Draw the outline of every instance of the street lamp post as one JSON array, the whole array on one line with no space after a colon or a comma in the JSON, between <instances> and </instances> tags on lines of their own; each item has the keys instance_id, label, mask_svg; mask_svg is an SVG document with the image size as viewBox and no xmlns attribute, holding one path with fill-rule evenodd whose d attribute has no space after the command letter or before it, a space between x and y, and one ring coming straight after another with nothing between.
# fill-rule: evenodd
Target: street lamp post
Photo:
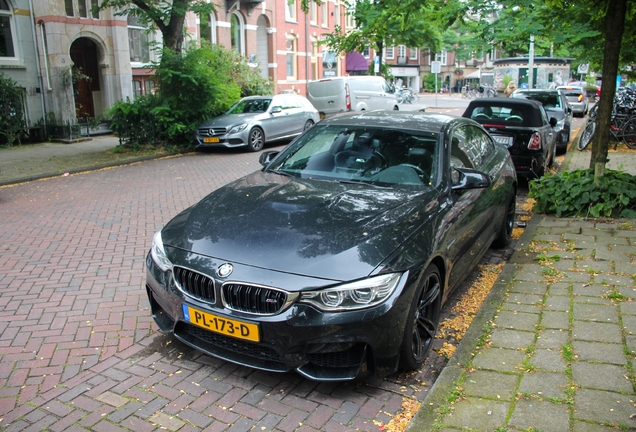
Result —
<instances>
[{"instance_id":1,"label":"street lamp post","mask_svg":"<svg viewBox=\"0 0 636 432\"><path fill-rule=\"evenodd\" d=\"M529 67L528 78L529 76L528 88L531 89L533 88L534 62L534 35L530 35L529 57Z\"/></svg>"}]
</instances>

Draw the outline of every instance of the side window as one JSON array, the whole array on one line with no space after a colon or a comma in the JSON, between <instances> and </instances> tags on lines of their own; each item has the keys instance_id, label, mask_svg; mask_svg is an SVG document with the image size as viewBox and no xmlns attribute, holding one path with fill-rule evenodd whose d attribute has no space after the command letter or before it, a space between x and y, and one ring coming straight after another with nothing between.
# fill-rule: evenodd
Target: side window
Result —
<instances>
[{"instance_id":1,"label":"side window","mask_svg":"<svg viewBox=\"0 0 636 432\"><path fill-rule=\"evenodd\" d=\"M452 133L450 155L451 168L475 168L468 152L468 139L466 135L465 126L458 128Z\"/></svg>"},{"instance_id":2,"label":"side window","mask_svg":"<svg viewBox=\"0 0 636 432\"><path fill-rule=\"evenodd\" d=\"M548 125L549 123L548 117L546 112L543 106L541 106L540 109L543 125Z\"/></svg>"},{"instance_id":3,"label":"side window","mask_svg":"<svg viewBox=\"0 0 636 432\"><path fill-rule=\"evenodd\" d=\"M479 150L479 160L475 162L479 170L484 163L484 162L491 157L495 150L495 146L490 136L482 130L475 127L470 127L474 134L474 141Z\"/></svg>"}]
</instances>

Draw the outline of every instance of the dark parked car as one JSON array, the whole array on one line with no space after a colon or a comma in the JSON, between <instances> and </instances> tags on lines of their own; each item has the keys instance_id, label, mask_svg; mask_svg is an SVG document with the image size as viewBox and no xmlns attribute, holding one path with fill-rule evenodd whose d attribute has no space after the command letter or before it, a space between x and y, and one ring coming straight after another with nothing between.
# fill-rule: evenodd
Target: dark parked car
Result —
<instances>
[{"instance_id":1,"label":"dark parked car","mask_svg":"<svg viewBox=\"0 0 636 432\"><path fill-rule=\"evenodd\" d=\"M558 133L557 138L557 153L565 153L570 140L572 116L572 110L563 92L558 90L532 89L517 89L511 96L512 98L529 99L541 102L549 116L557 118L557 123L554 129Z\"/></svg>"},{"instance_id":2,"label":"dark parked car","mask_svg":"<svg viewBox=\"0 0 636 432\"><path fill-rule=\"evenodd\" d=\"M280 152L268 151L260 155L263 169L220 188L178 215L156 234L147 261L146 285L153 316L160 329L202 352L243 365L268 371L294 371L314 380L349 380L369 374L384 376L399 369L411 370L421 366L434 340L442 303L478 262L491 243L504 247L510 242L515 213L516 177L509 153L472 120L447 115L391 111L372 111L334 117L317 124Z\"/></svg>"},{"instance_id":3,"label":"dark parked car","mask_svg":"<svg viewBox=\"0 0 636 432\"><path fill-rule=\"evenodd\" d=\"M498 143L509 149L517 174L530 178L543 176L547 169L553 165L556 151L556 133L554 128L558 120L554 117L549 118L542 104L533 100L505 98L492 98L472 100L462 116L473 119L482 125Z\"/></svg>"},{"instance_id":4,"label":"dark parked car","mask_svg":"<svg viewBox=\"0 0 636 432\"><path fill-rule=\"evenodd\" d=\"M293 138L320 121L320 117L318 112L305 97L293 94L270 96L255 96L243 98L238 102L223 115L209 120L198 126L195 135L197 142L197 149L213 147L246 147L251 151L260 151L266 142Z\"/></svg>"}]
</instances>

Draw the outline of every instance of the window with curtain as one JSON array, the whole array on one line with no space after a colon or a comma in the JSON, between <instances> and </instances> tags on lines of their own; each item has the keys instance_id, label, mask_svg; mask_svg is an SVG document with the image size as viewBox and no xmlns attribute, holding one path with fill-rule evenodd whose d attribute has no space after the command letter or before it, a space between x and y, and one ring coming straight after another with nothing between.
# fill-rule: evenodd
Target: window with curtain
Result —
<instances>
[{"instance_id":1,"label":"window with curtain","mask_svg":"<svg viewBox=\"0 0 636 432\"><path fill-rule=\"evenodd\" d=\"M133 62L149 63L150 59L150 49L147 31L147 29L140 25L136 17L127 16L128 27L129 47L130 61Z\"/></svg>"},{"instance_id":2,"label":"window with curtain","mask_svg":"<svg viewBox=\"0 0 636 432\"><path fill-rule=\"evenodd\" d=\"M286 65L287 79L297 79L297 50L296 39L292 37L288 37L286 41L286 52L287 50L286 59Z\"/></svg>"},{"instance_id":3,"label":"window with curtain","mask_svg":"<svg viewBox=\"0 0 636 432\"><path fill-rule=\"evenodd\" d=\"M243 33L243 29L241 21L237 14L233 14L231 20L231 45L232 49L241 54L244 54Z\"/></svg>"},{"instance_id":4,"label":"window with curtain","mask_svg":"<svg viewBox=\"0 0 636 432\"><path fill-rule=\"evenodd\" d=\"M16 57L13 39L14 41L13 33L14 29L13 18L13 14L6 0L0 0L0 57Z\"/></svg>"}]
</instances>

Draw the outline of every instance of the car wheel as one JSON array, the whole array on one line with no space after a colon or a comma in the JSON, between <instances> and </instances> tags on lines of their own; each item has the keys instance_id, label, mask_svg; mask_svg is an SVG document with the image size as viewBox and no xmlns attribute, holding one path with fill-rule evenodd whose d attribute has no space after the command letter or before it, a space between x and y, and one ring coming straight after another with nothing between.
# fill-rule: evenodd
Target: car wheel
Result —
<instances>
[{"instance_id":1,"label":"car wheel","mask_svg":"<svg viewBox=\"0 0 636 432\"><path fill-rule=\"evenodd\" d=\"M395 111L399 110L399 108L396 104L393 109L393 110L397 110Z\"/></svg>"},{"instance_id":2,"label":"car wheel","mask_svg":"<svg viewBox=\"0 0 636 432\"><path fill-rule=\"evenodd\" d=\"M442 285L440 273L436 265L431 264L427 269L422 279L422 283L417 291L409 311L401 348L400 367L404 370L413 370L419 367L424 361L433 343L438 325L441 307Z\"/></svg>"},{"instance_id":3,"label":"car wheel","mask_svg":"<svg viewBox=\"0 0 636 432\"><path fill-rule=\"evenodd\" d=\"M308 120L305 124L303 130L304 131L305 131L311 128L314 124L315 123L311 120Z\"/></svg>"},{"instance_id":4,"label":"car wheel","mask_svg":"<svg viewBox=\"0 0 636 432\"><path fill-rule=\"evenodd\" d=\"M503 248L508 247L512 240L512 231L514 226L514 222L516 213L516 197L514 192L510 194L507 206L506 213L499 230L497 238L492 243L493 247L498 248Z\"/></svg>"},{"instance_id":5,"label":"car wheel","mask_svg":"<svg viewBox=\"0 0 636 432\"><path fill-rule=\"evenodd\" d=\"M556 141L551 152L548 163L547 167L549 168L553 166L556 158L556 148L557 144Z\"/></svg>"},{"instance_id":6,"label":"car wheel","mask_svg":"<svg viewBox=\"0 0 636 432\"><path fill-rule=\"evenodd\" d=\"M264 136L263 132L260 128L256 127L250 131L248 139L248 149L253 152L259 151L263 148L264 144Z\"/></svg>"}]
</instances>

